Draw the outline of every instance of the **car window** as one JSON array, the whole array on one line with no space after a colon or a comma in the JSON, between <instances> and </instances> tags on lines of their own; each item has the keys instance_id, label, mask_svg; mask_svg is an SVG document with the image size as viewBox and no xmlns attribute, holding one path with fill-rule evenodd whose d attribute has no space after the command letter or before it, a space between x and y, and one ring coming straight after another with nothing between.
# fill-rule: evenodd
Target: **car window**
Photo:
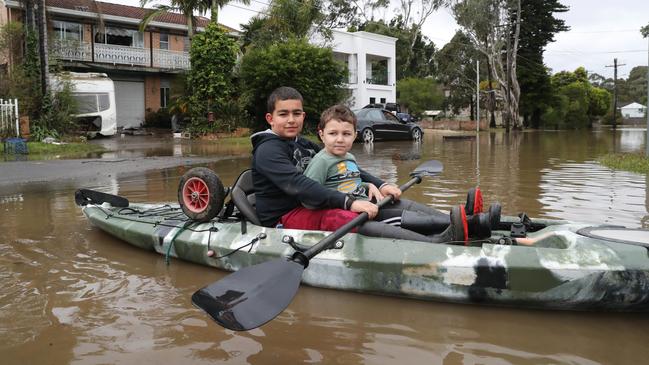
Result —
<instances>
[{"instance_id":1,"label":"car window","mask_svg":"<svg viewBox=\"0 0 649 365\"><path fill-rule=\"evenodd\" d=\"M391 113L387 111L383 111L384 118L393 123L399 123L399 121L397 117L396 117Z\"/></svg>"},{"instance_id":2,"label":"car window","mask_svg":"<svg viewBox=\"0 0 649 365\"><path fill-rule=\"evenodd\" d=\"M369 109L368 115L369 119L374 120L383 120L382 114L381 110L377 109L371 109L370 111Z\"/></svg>"},{"instance_id":3,"label":"car window","mask_svg":"<svg viewBox=\"0 0 649 365\"><path fill-rule=\"evenodd\" d=\"M355 113L357 118L364 118L366 117L369 110L367 109L362 109L354 112Z\"/></svg>"}]
</instances>

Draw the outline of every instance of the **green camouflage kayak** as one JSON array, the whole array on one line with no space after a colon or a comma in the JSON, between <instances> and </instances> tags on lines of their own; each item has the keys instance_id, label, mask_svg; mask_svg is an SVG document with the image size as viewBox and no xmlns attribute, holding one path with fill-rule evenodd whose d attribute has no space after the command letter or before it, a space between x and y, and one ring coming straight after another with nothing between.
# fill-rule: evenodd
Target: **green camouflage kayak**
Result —
<instances>
[{"instance_id":1,"label":"green camouflage kayak","mask_svg":"<svg viewBox=\"0 0 649 365\"><path fill-rule=\"evenodd\" d=\"M352 233L345 235L342 242L312 258L302 277L302 282L311 286L436 301L485 304L537 308L576 310L644 311L649 310L649 231L608 226L596 227L592 225L550 220L532 220L527 237L537 241L533 246L516 245L508 227L521 220L517 217L503 217L498 230L494 231L491 239L473 242L467 246L429 243L368 237ZM277 258L290 256L297 250L313 245L326 236L328 232L294 230L262 227L243 220L217 218L202 223L189 220L177 204L120 204L116 208L105 202L101 205L89 203L82 207L83 212L94 226L132 245L167 256L231 271Z\"/></svg>"}]
</instances>

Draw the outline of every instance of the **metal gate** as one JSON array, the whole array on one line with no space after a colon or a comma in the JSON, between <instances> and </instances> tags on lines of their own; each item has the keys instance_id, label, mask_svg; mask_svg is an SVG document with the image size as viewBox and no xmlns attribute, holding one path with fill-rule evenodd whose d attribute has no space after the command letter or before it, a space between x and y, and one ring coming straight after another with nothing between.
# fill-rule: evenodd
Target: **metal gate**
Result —
<instances>
[{"instance_id":1,"label":"metal gate","mask_svg":"<svg viewBox=\"0 0 649 365\"><path fill-rule=\"evenodd\" d=\"M19 120L18 103L18 99L8 100L0 99L0 137L20 137Z\"/></svg>"}]
</instances>

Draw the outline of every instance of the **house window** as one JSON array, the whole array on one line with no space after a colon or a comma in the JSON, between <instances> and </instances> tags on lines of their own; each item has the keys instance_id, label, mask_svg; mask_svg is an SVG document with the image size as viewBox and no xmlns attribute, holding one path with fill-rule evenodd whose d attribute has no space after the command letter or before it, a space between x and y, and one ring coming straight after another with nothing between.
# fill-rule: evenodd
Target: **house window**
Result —
<instances>
[{"instance_id":1,"label":"house window","mask_svg":"<svg viewBox=\"0 0 649 365\"><path fill-rule=\"evenodd\" d=\"M82 24L70 22L62 21L53 21L53 33L56 40L65 42L66 41L75 41L79 42L83 40L83 29Z\"/></svg>"},{"instance_id":2,"label":"house window","mask_svg":"<svg viewBox=\"0 0 649 365\"><path fill-rule=\"evenodd\" d=\"M170 100L170 88L168 87L161 87L160 90L160 102L161 108L167 108L169 104Z\"/></svg>"},{"instance_id":3,"label":"house window","mask_svg":"<svg viewBox=\"0 0 649 365\"><path fill-rule=\"evenodd\" d=\"M374 97L370 97L370 99L369 103L371 104L375 104L376 102L376 98Z\"/></svg>"},{"instance_id":4,"label":"house window","mask_svg":"<svg viewBox=\"0 0 649 365\"><path fill-rule=\"evenodd\" d=\"M386 102L386 98L380 98L380 102L381 104L385 104Z\"/></svg>"},{"instance_id":5,"label":"house window","mask_svg":"<svg viewBox=\"0 0 649 365\"><path fill-rule=\"evenodd\" d=\"M169 48L169 34L165 33L160 33L160 37L159 48L161 49L168 50Z\"/></svg>"},{"instance_id":6,"label":"house window","mask_svg":"<svg viewBox=\"0 0 649 365\"><path fill-rule=\"evenodd\" d=\"M112 27L105 27L104 32L100 32L99 28L95 34L95 42L99 43L126 46L137 48L144 48L144 36L143 32L138 32L137 30Z\"/></svg>"}]
</instances>

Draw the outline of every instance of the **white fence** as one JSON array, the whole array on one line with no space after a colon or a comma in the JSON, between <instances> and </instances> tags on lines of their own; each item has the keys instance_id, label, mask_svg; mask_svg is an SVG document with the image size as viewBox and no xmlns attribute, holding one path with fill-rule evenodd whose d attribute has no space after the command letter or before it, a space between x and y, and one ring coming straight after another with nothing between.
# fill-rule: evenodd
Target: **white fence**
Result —
<instances>
[{"instance_id":1,"label":"white fence","mask_svg":"<svg viewBox=\"0 0 649 365\"><path fill-rule=\"evenodd\" d=\"M18 99L8 100L0 99L0 136L13 136L20 137L18 103Z\"/></svg>"}]
</instances>

